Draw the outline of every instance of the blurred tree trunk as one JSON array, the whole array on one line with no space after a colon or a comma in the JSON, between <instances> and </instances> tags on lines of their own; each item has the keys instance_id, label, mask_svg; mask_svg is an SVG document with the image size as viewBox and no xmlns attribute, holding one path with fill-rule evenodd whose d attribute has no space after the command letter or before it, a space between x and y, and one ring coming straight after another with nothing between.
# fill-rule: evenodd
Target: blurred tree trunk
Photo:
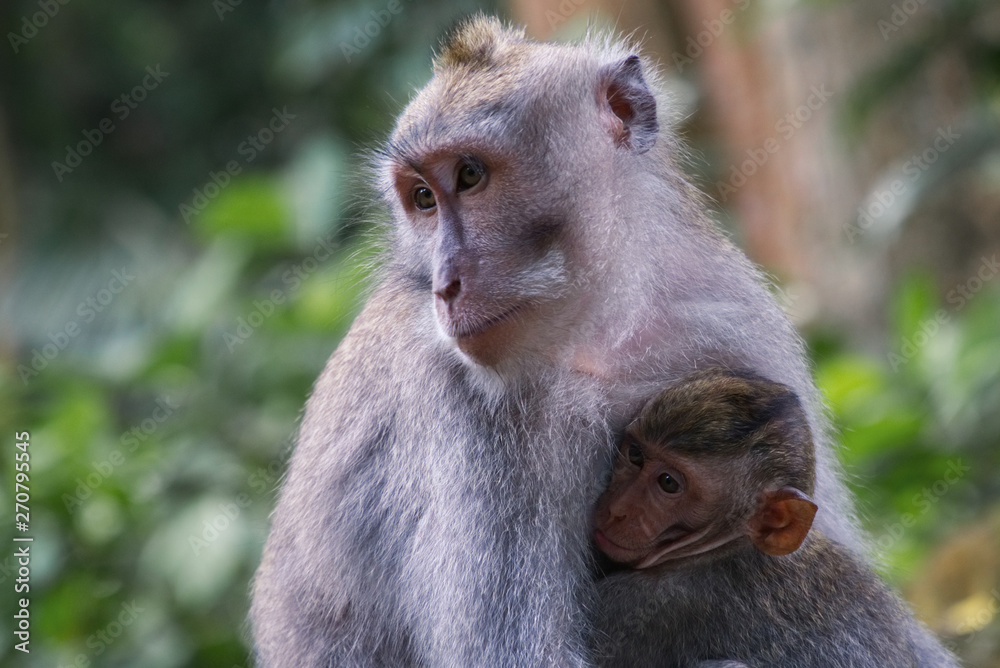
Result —
<instances>
[{"instance_id":1,"label":"blurred tree trunk","mask_svg":"<svg viewBox=\"0 0 1000 668\"><path fill-rule=\"evenodd\" d=\"M803 207L795 183L795 162L786 155L778 157L768 149L782 150L776 125L789 110L779 106L787 97L779 73L767 65L755 30L751 28L753 4L742 10L732 0L681 0L674 5L681 32L689 36L675 51L683 65L687 56L698 69L701 88L704 94L703 106L724 153L718 181L708 194L734 211L742 228L745 249L752 258L783 278L795 280L807 278L808 267L801 246L799 223Z\"/></svg>"},{"instance_id":2,"label":"blurred tree trunk","mask_svg":"<svg viewBox=\"0 0 1000 668\"><path fill-rule=\"evenodd\" d=\"M548 40L556 32L569 21L579 18L587 18L600 8L602 3L598 0L510 0L510 6L515 22L524 25L529 37L540 40Z\"/></svg>"}]
</instances>

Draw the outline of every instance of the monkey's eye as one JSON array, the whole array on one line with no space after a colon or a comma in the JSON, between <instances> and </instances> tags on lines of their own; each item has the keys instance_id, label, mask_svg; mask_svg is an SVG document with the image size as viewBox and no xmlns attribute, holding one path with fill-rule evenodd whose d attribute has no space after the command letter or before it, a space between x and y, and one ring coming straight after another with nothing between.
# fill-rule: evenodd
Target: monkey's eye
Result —
<instances>
[{"instance_id":1,"label":"monkey's eye","mask_svg":"<svg viewBox=\"0 0 1000 668\"><path fill-rule=\"evenodd\" d=\"M674 477L668 473L665 472L658 475L657 482L660 488L667 494L675 494L681 491L681 486L679 481Z\"/></svg>"},{"instance_id":2,"label":"monkey's eye","mask_svg":"<svg viewBox=\"0 0 1000 668\"><path fill-rule=\"evenodd\" d=\"M644 459L642 451L638 443L634 440L630 439L626 453L629 462L633 465L642 468L644 461Z\"/></svg>"},{"instance_id":3,"label":"monkey's eye","mask_svg":"<svg viewBox=\"0 0 1000 668\"><path fill-rule=\"evenodd\" d=\"M457 179L457 190L461 191L469 189L475 186L482 180L483 174L483 169L476 165L468 163L463 163L459 169Z\"/></svg>"},{"instance_id":4,"label":"monkey's eye","mask_svg":"<svg viewBox=\"0 0 1000 668\"><path fill-rule=\"evenodd\" d=\"M413 200L416 207L422 210L428 210L436 206L436 202L435 197L431 189L425 186L417 188L413 194Z\"/></svg>"}]
</instances>

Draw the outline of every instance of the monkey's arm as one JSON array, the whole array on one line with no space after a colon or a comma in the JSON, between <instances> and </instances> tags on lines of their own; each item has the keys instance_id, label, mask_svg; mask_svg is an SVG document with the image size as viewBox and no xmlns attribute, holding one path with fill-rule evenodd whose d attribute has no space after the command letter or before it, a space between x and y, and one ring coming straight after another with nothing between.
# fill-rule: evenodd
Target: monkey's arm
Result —
<instances>
[{"instance_id":1,"label":"monkey's arm","mask_svg":"<svg viewBox=\"0 0 1000 668\"><path fill-rule=\"evenodd\" d=\"M405 321L411 310L405 295L380 290L371 299L328 364L308 404L261 565L255 579L251 616L260 666L348 666L409 664L409 630L399 602L402 562L425 504L419 456L405 468L392 465L393 454L400 446L401 405L419 405L409 384L400 381L406 367L399 361L401 347L418 348L405 335L406 327L391 328L393 316ZM419 430L411 427L410 449L421 448Z\"/></svg>"}]
</instances>

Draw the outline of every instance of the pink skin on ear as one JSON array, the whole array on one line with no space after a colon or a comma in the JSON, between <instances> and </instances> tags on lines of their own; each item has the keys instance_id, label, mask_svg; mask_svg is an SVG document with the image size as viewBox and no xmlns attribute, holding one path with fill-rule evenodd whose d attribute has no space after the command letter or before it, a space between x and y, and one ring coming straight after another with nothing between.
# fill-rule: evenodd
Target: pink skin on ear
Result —
<instances>
[{"instance_id":1,"label":"pink skin on ear","mask_svg":"<svg viewBox=\"0 0 1000 668\"><path fill-rule=\"evenodd\" d=\"M749 525L749 536L758 549L768 555L781 556L789 554L797 550L804 540L810 529L818 507L807 495L794 487L784 487L764 493L757 513L751 519Z\"/></svg>"},{"instance_id":2,"label":"pink skin on ear","mask_svg":"<svg viewBox=\"0 0 1000 668\"><path fill-rule=\"evenodd\" d=\"M605 68L598 91L598 102L603 124L617 147L640 153L648 151L655 143L659 127L657 117L656 100L643 77L640 59L634 54L617 63Z\"/></svg>"}]
</instances>

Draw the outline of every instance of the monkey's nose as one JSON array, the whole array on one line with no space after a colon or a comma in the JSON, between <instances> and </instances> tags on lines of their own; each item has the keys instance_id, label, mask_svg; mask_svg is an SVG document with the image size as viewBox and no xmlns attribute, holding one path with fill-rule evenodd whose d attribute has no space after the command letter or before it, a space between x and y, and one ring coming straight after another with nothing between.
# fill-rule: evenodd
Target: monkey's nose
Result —
<instances>
[{"instance_id":1,"label":"monkey's nose","mask_svg":"<svg viewBox=\"0 0 1000 668\"><path fill-rule=\"evenodd\" d=\"M607 510L608 515L612 523L620 523L628 520L629 514L629 504L621 502L621 499L615 499L609 506Z\"/></svg>"},{"instance_id":2,"label":"monkey's nose","mask_svg":"<svg viewBox=\"0 0 1000 668\"><path fill-rule=\"evenodd\" d=\"M461 293L461 279L458 277L453 278L442 287L434 291L435 295L447 303L451 302Z\"/></svg>"}]
</instances>

